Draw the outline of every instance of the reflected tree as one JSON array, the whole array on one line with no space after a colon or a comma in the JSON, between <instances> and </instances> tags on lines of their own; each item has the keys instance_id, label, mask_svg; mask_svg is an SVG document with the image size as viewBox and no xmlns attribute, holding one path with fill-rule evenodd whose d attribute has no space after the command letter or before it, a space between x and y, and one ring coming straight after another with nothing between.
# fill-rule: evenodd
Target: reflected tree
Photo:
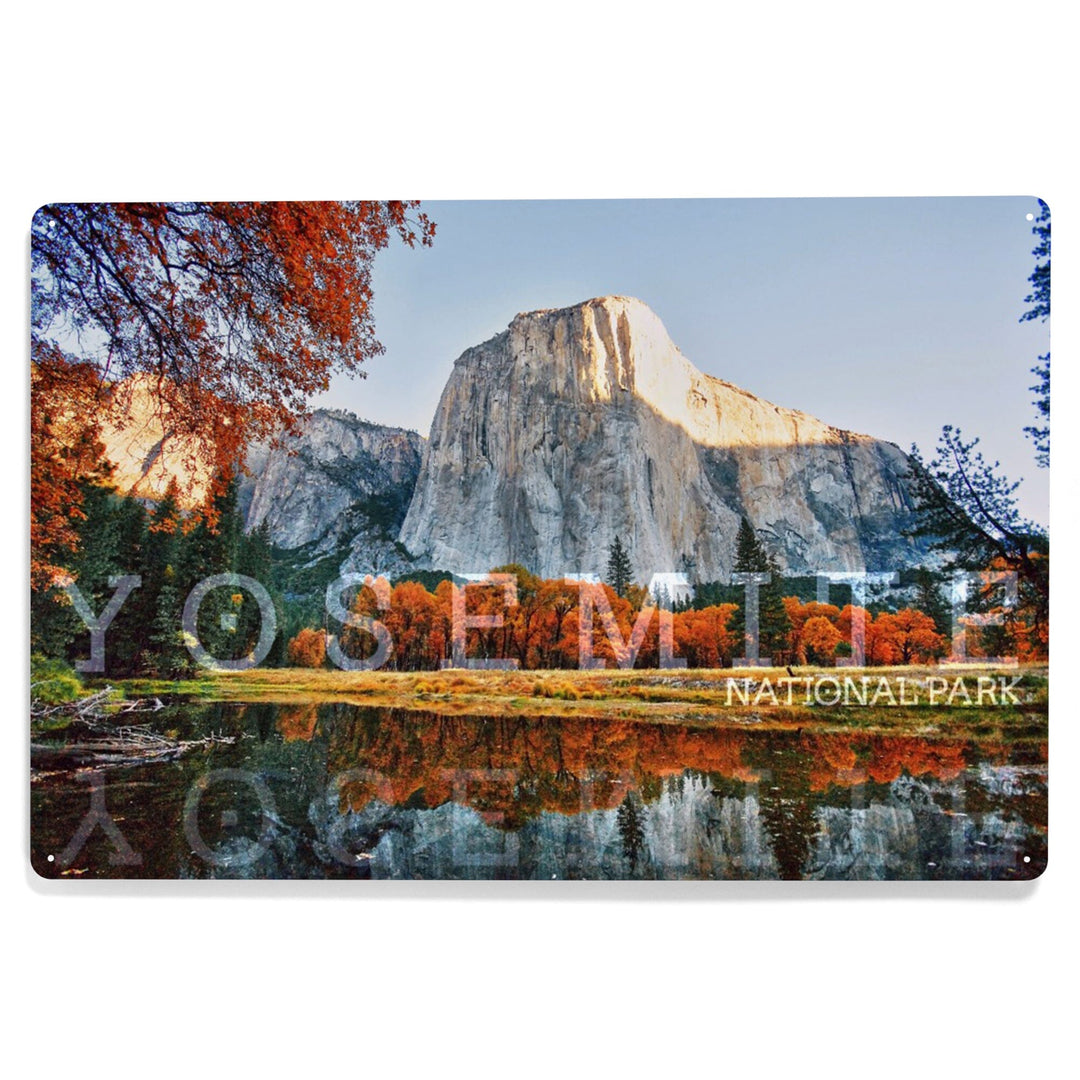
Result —
<instances>
[{"instance_id":1,"label":"reflected tree","mask_svg":"<svg viewBox=\"0 0 1080 1080\"><path fill-rule=\"evenodd\" d=\"M623 852L630 864L631 874L635 873L645 842L643 822L645 812L638 799L632 792L628 794L617 810L617 825L622 845Z\"/></svg>"}]
</instances>

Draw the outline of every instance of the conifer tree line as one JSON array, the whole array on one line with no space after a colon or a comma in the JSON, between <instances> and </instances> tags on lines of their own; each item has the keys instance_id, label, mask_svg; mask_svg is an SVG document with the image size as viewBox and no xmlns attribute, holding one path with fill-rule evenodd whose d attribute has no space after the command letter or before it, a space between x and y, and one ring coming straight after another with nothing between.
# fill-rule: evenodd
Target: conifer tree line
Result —
<instances>
[{"instance_id":1,"label":"conifer tree line","mask_svg":"<svg viewBox=\"0 0 1080 1080\"><path fill-rule=\"evenodd\" d=\"M276 612L277 634L261 666L332 667L326 646L333 634L348 657L366 659L376 651L376 638L364 627L339 623L325 613L325 585L338 575L333 564L321 574L297 570L289 555L271 546L265 527L245 534L233 481L216 498L212 525L207 515L185 516L173 488L154 506L118 494L102 485L86 484L79 548L70 570L93 613L100 613L115 591L110 582L120 575L138 575L142 584L130 592L106 633L105 676L183 678L199 671L181 624L184 604L195 585L213 574L232 573L251 577L267 589ZM592 654L608 666L657 667L661 661L658 615L654 612L635 646L634 631L645 608L672 611L674 654L698 669L731 666L747 653L746 588L729 582L699 582L690 600L650 595L645 585L635 582L628 545L618 536L609 547L601 606L583 617L580 587L575 581L540 578L516 563L492 571L513 577L518 604L507 607L502 588L468 587L467 612L502 616L502 626L467 629L464 648L469 659L513 659L523 668L578 668L583 618L592 618ZM743 518L733 544L734 573L768 576L758 587L758 653L775 664L830 665L851 653L853 619L865 624L865 661L870 665L932 662L949 653L952 613L941 574L924 568L905 572L895 596L876 597L861 615L845 586L833 586L827 603L818 599L816 578L785 576L767 544ZM352 613L382 622L394 642L385 670L435 670L454 657L453 583L449 574L422 570L392 581L389 609L381 606L372 587L352 588L343 598ZM219 587L208 592L197 617L198 644L219 661L251 657L262 626L258 601L246 588ZM967 650L971 657L1013 655L1029 661L1046 657L1046 641L1028 611L1001 608L999 592L989 580L985 588L973 587L968 611L1000 611L1005 624L967 632ZM32 594L32 649L37 653L74 663L89 656L89 632L63 590L55 586Z\"/></svg>"},{"instance_id":2,"label":"conifer tree line","mask_svg":"<svg viewBox=\"0 0 1080 1080\"><path fill-rule=\"evenodd\" d=\"M272 550L264 527L245 535L237 502L236 482L232 480L215 497L213 524L208 514L187 518L181 511L175 483L156 505L120 495L106 486L86 483L82 495L85 520L78 522L79 546L68 567L75 584L94 615L100 614L115 592L109 579L136 574L141 582L126 598L107 631L106 674L118 677L145 676L177 678L194 673L195 665L182 630L182 613L185 601L198 582L218 573L235 573L250 577L267 586L280 613L283 607L280 591L274 588ZM198 639L206 650L225 660L247 655L259 637L260 613L256 600L242 589L211 589L198 612ZM31 592L31 642L33 652L74 662L88 657L89 632L59 583ZM266 663L283 663L286 649L276 641Z\"/></svg>"}]
</instances>

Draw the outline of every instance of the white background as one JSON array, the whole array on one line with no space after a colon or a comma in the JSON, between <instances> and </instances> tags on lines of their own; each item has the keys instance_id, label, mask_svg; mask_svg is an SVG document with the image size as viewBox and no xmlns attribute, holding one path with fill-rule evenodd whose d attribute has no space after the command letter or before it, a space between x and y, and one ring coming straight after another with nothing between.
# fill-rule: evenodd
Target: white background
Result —
<instances>
[{"instance_id":1,"label":"white background","mask_svg":"<svg viewBox=\"0 0 1080 1080\"><path fill-rule=\"evenodd\" d=\"M979 4L537 5L223 4L55 3L8 9L4 22L4 445L8 572L5 634L9 714L4 749L3 909L4 1059L20 1075L266 1075L435 1071L487 1075L658 1075L664 1070L702 1073L1059 1076L1070 1066L1077 904L1077 722L1060 693L1068 688L1075 590L1068 580L1076 504L1074 395L1076 270L1075 63L1062 5ZM1055 229L1055 471L1052 518L1057 543L1051 869L1033 886L522 886L125 886L38 882L27 867L26 628L27 253L29 220L37 205L54 200L220 198L883 195L1037 194L1051 203Z\"/></svg>"}]
</instances>

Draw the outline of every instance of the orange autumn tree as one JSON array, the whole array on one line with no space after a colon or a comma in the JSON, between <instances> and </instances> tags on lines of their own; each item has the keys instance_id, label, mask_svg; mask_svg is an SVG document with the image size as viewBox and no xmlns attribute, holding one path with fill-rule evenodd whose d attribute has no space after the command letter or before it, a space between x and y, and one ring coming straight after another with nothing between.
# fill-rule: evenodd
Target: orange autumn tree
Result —
<instances>
[{"instance_id":1,"label":"orange autumn tree","mask_svg":"<svg viewBox=\"0 0 1080 1080\"><path fill-rule=\"evenodd\" d=\"M741 643L729 624L737 609L735 604L721 604L697 610L691 609L674 614L675 642L679 655L684 656L690 668L718 668L729 662Z\"/></svg>"},{"instance_id":2,"label":"orange autumn tree","mask_svg":"<svg viewBox=\"0 0 1080 1080\"><path fill-rule=\"evenodd\" d=\"M945 637L937 633L933 619L921 611L905 607L894 614L881 612L874 621L887 656L887 662L905 665L917 663L926 663L947 651Z\"/></svg>"},{"instance_id":3,"label":"orange autumn tree","mask_svg":"<svg viewBox=\"0 0 1080 1080\"><path fill-rule=\"evenodd\" d=\"M813 620L823 620L839 630L840 609L831 604L812 601L804 603L796 596L783 597L783 604L789 620L788 645L793 661L802 665L808 662L808 650L812 643L806 640L806 627ZM813 644L824 651L831 657L840 641L845 640L844 635L839 633L835 641L830 642L832 635L816 621L811 629L814 639ZM850 635L845 639L850 641Z\"/></svg>"},{"instance_id":4,"label":"orange autumn tree","mask_svg":"<svg viewBox=\"0 0 1080 1080\"><path fill-rule=\"evenodd\" d=\"M583 638L590 643L593 662L600 662L600 666L617 667L627 663L638 613L629 600L619 596L608 584L590 585L580 584L579 589L579 603L566 616L562 623L562 636L556 647L560 654L568 658L572 667L578 667L582 662L580 648ZM583 590L591 590L591 633L583 624L580 597ZM649 641L649 629L656 627L655 614L646 630L646 634L638 644L639 656L656 650L656 639Z\"/></svg>"},{"instance_id":5,"label":"orange autumn tree","mask_svg":"<svg viewBox=\"0 0 1080 1080\"><path fill-rule=\"evenodd\" d=\"M579 668L584 596L590 596L592 658L608 669L629 663L631 650L635 668L654 668L660 663L660 620L643 589L620 598L609 585L586 586L573 580L539 578L515 563L491 570L496 579L457 586L458 617L495 616L495 625L459 627L466 659L515 659L522 670ZM455 585L443 579L432 594L418 581L402 580L391 588L389 581L371 579L342 598L354 618L337 633L348 657L371 660L386 633L390 634L378 666L395 671L435 670L456 656L453 646ZM866 609L819 603L790 596L783 599L790 625L783 663L834 665L844 643L850 647L853 621L862 617L866 665L927 664L947 651L948 643L929 615L912 607L873 615ZM728 603L671 613L674 653L691 668L729 667L743 644L734 623L738 605ZM1021 643L1021 622L998 628L1026 659L1035 645ZM971 632L970 655L985 655L986 643ZM506 586L513 582L516 602L511 603ZM379 603L375 585L383 590L383 605Z\"/></svg>"},{"instance_id":6,"label":"orange autumn tree","mask_svg":"<svg viewBox=\"0 0 1080 1080\"><path fill-rule=\"evenodd\" d=\"M39 350L39 361L31 365L31 527L30 540L33 584L64 584L70 578L57 564L77 547L77 524L86 517L81 508L81 483L106 481L109 473L102 460L103 450L95 425L85 419L93 416L100 378L93 364L66 361L59 349L46 343Z\"/></svg>"},{"instance_id":7,"label":"orange autumn tree","mask_svg":"<svg viewBox=\"0 0 1080 1080\"><path fill-rule=\"evenodd\" d=\"M64 580L63 561L74 549L82 486L93 460L100 410L107 400L122 413L131 375L152 388L159 420L179 443L210 453L216 479L207 502L224 487L250 441L294 428L311 395L326 390L334 372L356 373L361 363L383 351L374 334L371 274L374 255L395 236L408 245L432 243L434 226L413 201L57 204L38 209L31 227L32 583L43 587Z\"/></svg>"},{"instance_id":8,"label":"orange autumn tree","mask_svg":"<svg viewBox=\"0 0 1080 1080\"><path fill-rule=\"evenodd\" d=\"M894 650L887 638L887 624L876 618L867 609L848 604L840 611L837 626L845 642L852 643L853 623L858 617L863 622L864 657L866 666L884 665L893 662Z\"/></svg>"},{"instance_id":9,"label":"orange autumn tree","mask_svg":"<svg viewBox=\"0 0 1080 1080\"><path fill-rule=\"evenodd\" d=\"M382 621L391 635L394 643L391 661L394 667L401 670L418 670L428 667L436 667L441 657L434 655L434 647L441 647L442 642L434 640L438 619L438 600L418 582L406 581L393 586L390 610L383 612L373 610L368 613Z\"/></svg>"},{"instance_id":10,"label":"orange autumn tree","mask_svg":"<svg viewBox=\"0 0 1080 1080\"><path fill-rule=\"evenodd\" d=\"M568 642L564 637L564 629L568 616L579 604L579 591L577 585L564 579L541 580L538 598L543 625L539 636L537 666L547 668L570 667L578 653L578 642L575 638Z\"/></svg>"},{"instance_id":11,"label":"orange autumn tree","mask_svg":"<svg viewBox=\"0 0 1080 1080\"><path fill-rule=\"evenodd\" d=\"M326 631L321 629L303 628L288 642L287 651L289 662L292 666L308 668L319 668L324 665L326 658Z\"/></svg>"},{"instance_id":12,"label":"orange autumn tree","mask_svg":"<svg viewBox=\"0 0 1080 1080\"><path fill-rule=\"evenodd\" d=\"M976 578L970 599L974 610L961 620L965 630L965 650L972 658L1015 655L1021 662L1036 662L1048 657L1049 630L1046 613L1022 578L1017 583L1016 595L1010 603L1001 575L1009 569L1004 560L996 559ZM990 616L992 621L981 625L975 620L975 615ZM1046 558L1041 555L1036 555L1036 561Z\"/></svg>"},{"instance_id":13,"label":"orange autumn tree","mask_svg":"<svg viewBox=\"0 0 1080 1080\"><path fill-rule=\"evenodd\" d=\"M833 622L823 615L813 615L807 619L802 628L802 645L808 660L813 663L824 664L833 660L838 645L844 640L840 631Z\"/></svg>"}]
</instances>

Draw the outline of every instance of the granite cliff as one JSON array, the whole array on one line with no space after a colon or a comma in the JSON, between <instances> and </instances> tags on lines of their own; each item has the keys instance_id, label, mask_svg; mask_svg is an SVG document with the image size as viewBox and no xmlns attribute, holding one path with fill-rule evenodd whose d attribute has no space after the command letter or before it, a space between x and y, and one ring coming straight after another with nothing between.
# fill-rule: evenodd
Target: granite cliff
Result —
<instances>
[{"instance_id":1,"label":"granite cliff","mask_svg":"<svg viewBox=\"0 0 1080 1080\"><path fill-rule=\"evenodd\" d=\"M396 540L419 472L423 439L416 432L369 423L344 410L314 410L294 435L277 446L258 444L249 447L246 473L240 477L237 501L248 531L266 524L268 539L279 548L294 551L301 562L337 555L346 569L372 570L393 575L405 572L412 563ZM147 385L136 379L124 401L123 414L102 416L102 437L107 457L114 465L113 479L119 491L147 500L161 499L172 479L178 480L184 504L200 503L205 496L211 467L205 454L168 432Z\"/></svg>"},{"instance_id":2,"label":"granite cliff","mask_svg":"<svg viewBox=\"0 0 1080 1080\"><path fill-rule=\"evenodd\" d=\"M410 561L395 539L412 495L420 464L423 438L415 432L371 423L343 410L315 410L303 424L297 435L272 448L258 444L248 454L248 475L241 481L240 502L247 530L266 524L270 541L284 549L301 549L312 559L337 552L344 557L343 569L399 574L408 569Z\"/></svg>"},{"instance_id":3,"label":"granite cliff","mask_svg":"<svg viewBox=\"0 0 1080 1080\"><path fill-rule=\"evenodd\" d=\"M730 383L701 373L676 349L658 317L640 300L610 295L567 308L519 314L498 336L465 351L456 361L438 406L400 541L424 565L469 573L516 561L545 576L603 572L611 540L618 534L628 546L638 580L647 580L654 571L684 571L697 581L727 578L740 516L746 515L788 571L894 569L920 561L924 553L903 535L912 507L905 480L907 456L893 444L833 427L807 414L773 405Z\"/></svg>"},{"instance_id":4,"label":"granite cliff","mask_svg":"<svg viewBox=\"0 0 1080 1080\"><path fill-rule=\"evenodd\" d=\"M773 405L724 380L700 373L675 347L658 317L642 301L609 295L567 308L519 314L505 331L459 356L440 399L427 443L415 432L370 423L344 411L316 410L283 446L253 445L239 495L247 529L266 525L270 541L304 561L339 558L343 569L399 574L418 566L469 573L516 561L545 576L604 572L609 546L617 534L627 546L639 582L665 571L683 572L696 581L724 579L729 575L738 521L745 515L789 572L896 569L925 560L925 552L904 535L912 517L905 454L891 443L836 428L802 412ZM171 475L184 470L194 499L205 489L205 463L190 448L173 445L140 385L121 424L104 423L105 442L120 490L149 499L161 497Z\"/></svg>"}]
</instances>

